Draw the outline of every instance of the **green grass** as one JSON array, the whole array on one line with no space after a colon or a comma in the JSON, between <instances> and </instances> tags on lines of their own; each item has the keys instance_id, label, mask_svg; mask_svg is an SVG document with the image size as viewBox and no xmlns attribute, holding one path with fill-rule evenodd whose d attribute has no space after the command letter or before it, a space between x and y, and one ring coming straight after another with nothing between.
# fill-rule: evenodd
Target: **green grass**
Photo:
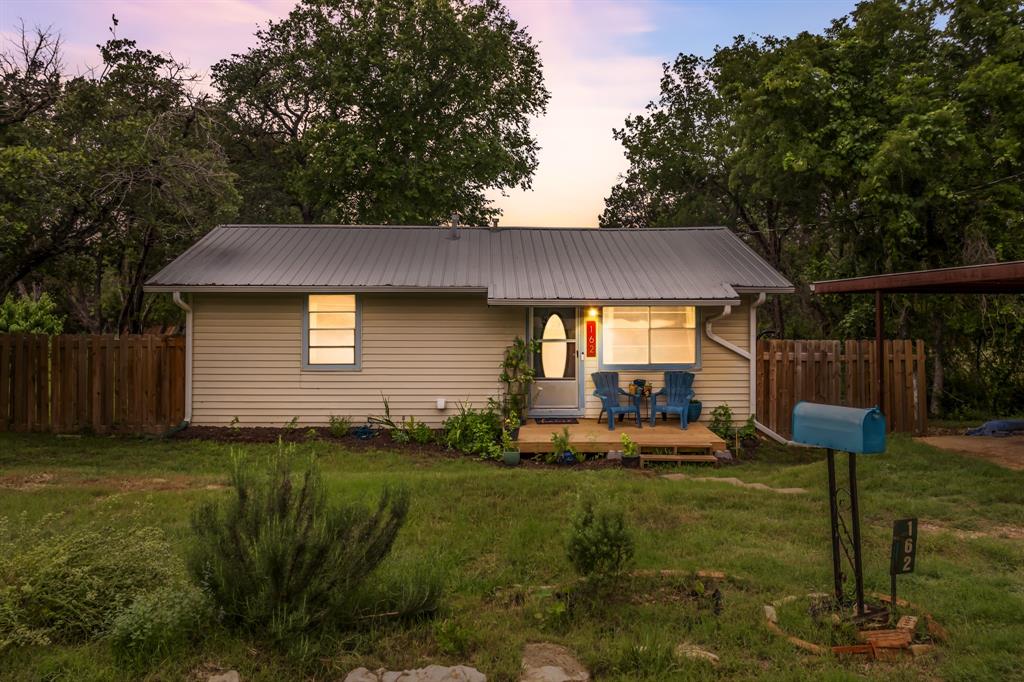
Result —
<instances>
[{"instance_id":1,"label":"green grass","mask_svg":"<svg viewBox=\"0 0 1024 682\"><path fill-rule=\"evenodd\" d=\"M475 665L493 680L518 680L520 647L527 641L555 641L573 648L599 679L753 679L806 680L887 679L999 680L1024 679L1024 542L999 537L998 528L1024 527L1024 474L894 437L887 455L859 459L867 589L886 592L891 520L909 515L931 524L919 537L917 573L900 579L899 593L932 613L952 638L934 657L874 666L807 655L766 631L760 606L787 595L827 590L831 582L824 462L821 452L763 447L761 462L720 469L681 468L700 476L732 476L777 487L805 487L807 495L782 495L710 482L671 481L627 470L510 470L469 460L373 452L353 453L323 442L301 445L319 456L332 497L371 499L383 485L405 484L413 494L411 517L385 570L404 570L425 562L447 574L448 588L444 612L436 620L406 626L386 625L284 653L216 631L196 649L158 664L143 677L153 680L182 679L213 666L239 669L244 680L340 679L355 666L402 668L438 663ZM206 487L224 483L230 447L216 443L103 438L0 435L0 506L0 517L65 512L68 525L103 519L125 524L134 518L164 528L179 550L189 541L188 514L200 499L229 493ZM552 614L551 603L527 588L568 583L573 576L563 549L570 516L581 495L622 506L636 534L638 569L723 570L731 577L724 589L724 611L717 616L695 602L601 603L576 610L571 619ZM136 680L140 674L119 669L104 642L0 653L0 680ZM719 667L672 656L674 645L684 641L710 649L722 658ZM518 607L494 594L507 594L511 586L523 586L529 597ZM268 452L270 446L251 445L247 452Z\"/></svg>"}]
</instances>

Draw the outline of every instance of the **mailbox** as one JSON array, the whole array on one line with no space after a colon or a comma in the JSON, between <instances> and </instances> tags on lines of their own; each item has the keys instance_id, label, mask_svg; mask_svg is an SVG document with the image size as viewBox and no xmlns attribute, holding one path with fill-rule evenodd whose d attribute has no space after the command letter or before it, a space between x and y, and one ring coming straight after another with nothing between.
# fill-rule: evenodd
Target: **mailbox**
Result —
<instances>
[{"instance_id":1,"label":"mailbox","mask_svg":"<svg viewBox=\"0 0 1024 682\"><path fill-rule=\"evenodd\" d=\"M799 443L848 452L862 454L881 453L885 451L886 437L885 417L877 407L863 409L813 403L802 401L794 407L792 415L792 439Z\"/></svg>"}]
</instances>

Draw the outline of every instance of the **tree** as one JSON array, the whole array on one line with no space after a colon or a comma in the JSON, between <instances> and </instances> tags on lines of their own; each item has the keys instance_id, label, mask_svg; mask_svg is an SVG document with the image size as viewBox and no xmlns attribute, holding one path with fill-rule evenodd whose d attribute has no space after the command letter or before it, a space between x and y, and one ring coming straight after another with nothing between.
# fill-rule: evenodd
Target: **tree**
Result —
<instances>
[{"instance_id":1,"label":"tree","mask_svg":"<svg viewBox=\"0 0 1024 682\"><path fill-rule=\"evenodd\" d=\"M484 196L488 189L528 188L536 165L537 144L530 132L530 118L543 113L548 99L536 45L497 0L302 0L286 19L270 23L256 34L258 45L213 66L213 78L231 118L233 169L243 178L243 220L363 223L437 223L458 210L467 221L482 224L499 214Z\"/></svg>"},{"instance_id":2,"label":"tree","mask_svg":"<svg viewBox=\"0 0 1024 682\"><path fill-rule=\"evenodd\" d=\"M1024 250L1018 237L1024 216L1024 100L1024 9L1016 2L872 0L835 22L822 34L750 41L742 37L706 58L683 54L665 68L660 97L614 133L624 145L631 167L607 199L601 225L727 224L799 286L800 295L775 305L773 326L781 333L799 336L866 333L870 321L860 300L811 298L800 285L813 279L956 265L1022 257ZM890 297L892 330L927 338L932 349L934 406L940 407L945 364L980 326L978 306L959 306L947 299L918 300ZM1024 384L1024 365L1012 371Z\"/></svg>"},{"instance_id":3,"label":"tree","mask_svg":"<svg viewBox=\"0 0 1024 682\"><path fill-rule=\"evenodd\" d=\"M190 90L195 77L173 59L137 47L134 41L114 38L99 47L104 65L99 72L62 80L53 87L53 70L31 67L35 57L8 55L0 63L5 70L4 83L12 83L4 101L31 100L32 92L56 90L46 105L10 118L12 122L3 129L5 143L0 152L0 296L28 278L52 284L85 328L140 331L144 323L142 284L149 275L220 220L233 215L237 199L226 157L218 142L210 99ZM57 50L58 41L42 33L39 41ZM59 54L46 61L59 64Z\"/></svg>"}]
</instances>

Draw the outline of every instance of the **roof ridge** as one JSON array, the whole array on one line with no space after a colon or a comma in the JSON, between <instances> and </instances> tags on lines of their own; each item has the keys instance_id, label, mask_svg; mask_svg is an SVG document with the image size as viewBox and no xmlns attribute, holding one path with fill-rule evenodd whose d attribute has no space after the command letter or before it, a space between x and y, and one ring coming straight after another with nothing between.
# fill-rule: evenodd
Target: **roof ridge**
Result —
<instances>
[{"instance_id":1,"label":"roof ridge","mask_svg":"<svg viewBox=\"0 0 1024 682\"><path fill-rule=\"evenodd\" d=\"M673 226L646 228L614 228L567 226L501 226L494 228L488 226L460 225L460 229L483 231L524 231L528 230L545 231L587 231L637 233L648 231L714 231L729 230L726 226L715 225L703 226ZM294 223L227 223L214 226L218 228L288 228L349 229L418 229L447 230L450 226L438 225L396 225L374 224L316 224Z\"/></svg>"}]
</instances>

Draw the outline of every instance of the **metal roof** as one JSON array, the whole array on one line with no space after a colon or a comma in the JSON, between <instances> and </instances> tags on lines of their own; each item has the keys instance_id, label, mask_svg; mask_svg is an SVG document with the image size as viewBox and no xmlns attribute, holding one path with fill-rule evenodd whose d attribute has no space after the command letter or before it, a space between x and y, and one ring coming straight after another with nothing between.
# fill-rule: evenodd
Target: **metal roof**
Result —
<instances>
[{"instance_id":1,"label":"metal roof","mask_svg":"<svg viewBox=\"0 0 1024 682\"><path fill-rule=\"evenodd\" d=\"M471 291L486 293L490 303L579 302L735 302L743 291L791 292L791 284L725 227L635 229L462 227L454 239L448 227L279 225L224 225L214 229L146 283L146 291Z\"/></svg>"},{"instance_id":2,"label":"metal roof","mask_svg":"<svg viewBox=\"0 0 1024 682\"><path fill-rule=\"evenodd\" d=\"M885 293L973 293L977 294L1024 293L1024 260L1011 262L995 263L865 276L843 279L814 282L810 287L814 294L880 292Z\"/></svg>"}]
</instances>

